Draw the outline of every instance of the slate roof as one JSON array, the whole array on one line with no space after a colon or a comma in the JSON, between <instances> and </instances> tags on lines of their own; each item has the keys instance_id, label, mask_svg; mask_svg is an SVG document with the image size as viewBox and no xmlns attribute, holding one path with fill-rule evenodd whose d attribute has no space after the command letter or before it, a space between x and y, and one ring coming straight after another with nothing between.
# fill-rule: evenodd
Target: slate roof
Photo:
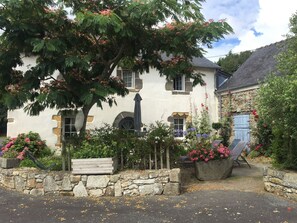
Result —
<instances>
[{"instance_id":1,"label":"slate roof","mask_svg":"<svg viewBox=\"0 0 297 223\"><path fill-rule=\"evenodd\" d=\"M266 76L272 72L276 72L276 57L279 53L285 51L286 47L285 41L281 41L273 44L256 49L248 59L239 67L237 71L234 72L231 78L227 81L219 88L217 92L222 92L230 90L234 90L247 87L258 85Z\"/></svg>"},{"instance_id":2,"label":"slate roof","mask_svg":"<svg viewBox=\"0 0 297 223\"><path fill-rule=\"evenodd\" d=\"M193 58L192 62L194 66L195 66L203 68L207 68L220 69L220 66L212 62L204 57L196 57L194 58Z\"/></svg>"},{"instance_id":3,"label":"slate roof","mask_svg":"<svg viewBox=\"0 0 297 223\"><path fill-rule=\"evenodd\" d=\"M192 64L196 67L206 68L219 69L220 69L220 66L207 59L204 57L194 57L192 60ZM170 56L167 56L163 54L162 57L163 60L169 60L170 58Z\"/></svg>"}]
</instances>

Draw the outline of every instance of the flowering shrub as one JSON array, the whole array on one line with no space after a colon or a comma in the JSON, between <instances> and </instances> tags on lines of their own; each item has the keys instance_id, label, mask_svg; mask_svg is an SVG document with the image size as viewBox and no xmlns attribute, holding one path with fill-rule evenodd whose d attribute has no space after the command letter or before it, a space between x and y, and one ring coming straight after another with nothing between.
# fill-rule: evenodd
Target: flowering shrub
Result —
<instances>
[{"instance_id":1,"label":"flowering shrub","mask_svg":"<svg viewBox=\"0 0 297 223\"><path fill-rule=\"evenodd\" d=\"M192 150L188 153L188 155L192 161L198 161L196 162L202 161L207 162L211 160L217 160L226 159L230 157L230 150L226 147L222 145L219 145L217 148L213 149L205 147L201 147L200 145L197 145L197 148Z\"/></svg>"},{"instance_id":2,"label":"flowering shrub","mask_svg":"<svg viewBox=\"0 0 297 223\"><path fill-rule=\"evenodd\" d=\"M254 127L252 130L252 134L255 138L256 140L256 144L254 149L252 150L254 151L252 155L252 156L256 157L257 156L271 156L272 151L271 150L271 143L273 139L272 130L271 126L269 125L264 121L263 117L259 116L257 111L253 109L252 114L256 123L255 129Z\"/></svg>"},{"instance_id":3,"label":"flowering shrub","mask_svg":"<svg viewBox=\"0 0 297 223\"><path fill-rule=\"evenodd\" d=\"M183 139L183 144L186 149L190 149L194 147L195 145L199 145L201 147L209 148L211 144L211 136L210 138L209 134L203 133L204 134L199 133L199 130L193 127L192 127L190 128L189 128L183 133L185 137L184 141Z\"/></svg>"},{"instance_id":4,"label":"flowering shrub","mask_svg":"<svg viewBox=\"0 0 297 223\"><path fill-rule=\"evenodd\" d=\"M38 133L30 132L27 134L23 133L14 138L9 138L5 141L5 145L1 148L0 156L4 157L5 158L17 158L21 160L25 159L25 150L29 150L34 156L39 157L50 154L50 150L46 147L45 141L42 141Z\"/></svg>"}]
</instances>

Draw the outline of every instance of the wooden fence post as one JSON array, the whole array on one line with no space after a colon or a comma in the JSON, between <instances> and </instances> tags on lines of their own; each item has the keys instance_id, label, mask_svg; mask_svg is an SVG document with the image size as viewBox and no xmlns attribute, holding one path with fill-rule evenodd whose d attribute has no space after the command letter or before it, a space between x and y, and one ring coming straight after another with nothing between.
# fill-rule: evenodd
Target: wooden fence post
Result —
<instances>
[{"instance_id":1,"label":"wooden fence post","mask_svg":"<svg viewBox=\"0 0 297 223\"><path fill-rule=\"evenodd\" d=\"M166 149L166 159L167 169L170 169L170 157L169 146L167 146Z\"/></svg>"},{"instance_id":2,"label":"wooden fence post","mask_svg":"<svg viewBox=\"0 0 297 223\"><path fill-rule=\"evenodd\" d=\"M158 164L157 159L157 147L155 143L154 148L154 157L155 161L154 159L155 163L155 168L157 171L157 162Z\"/></svg>"},{"instance_id":3,"label":"wooden fence post","mask_svg":"<svg viewBox=\"0 0 297 223\"><path fill-rule=\"evenodd\" d=\"M160 168L163 169L163 157L161 144L160 146Z\"/></svg>"}]
</instances>

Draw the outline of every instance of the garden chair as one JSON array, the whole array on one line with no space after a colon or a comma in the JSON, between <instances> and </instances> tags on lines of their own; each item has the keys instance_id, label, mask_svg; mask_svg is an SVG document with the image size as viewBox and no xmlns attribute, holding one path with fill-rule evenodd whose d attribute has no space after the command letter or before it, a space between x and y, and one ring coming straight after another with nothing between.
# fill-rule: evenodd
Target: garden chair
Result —
<instances>
[{"instance_id":1,"label":"garden chair","mask_svg":"<svg viewBox=\"0 0 297 223\"><path fill-rule=\"evenodd\" d=\"M55 163L54 163L49 166L48 167L43 164L34 157L34 156L30 151L26 150L25 153L26 156L31 160L32 160L37 167L43 170L50 170L57 164Z\"/></svg>"},{"instance_id":2,"label":"garden chair","mask_svg":"<svg viewBox=\"0 0 297 223\"><path fill-rule=\"evenodd\" d=\"M213 149L219 146L222 141L223 140L214 140L211 145L212 149Z\"/></svg>"},{"instance_id":3,"label":"garden chair","mask_svg":"<svg viewBox=\"0 0 297 223\"><path fill-rule=\"evenodd\" d=\"M241 141L233 148L235 149L231 150L231 157L235 163L236 162L240 167L240 162L245 162L249 167L250 169L251 167L247 161L242 155L242 153L245 148L247 143L243 141Z\"/></svg>"},{"instance_id":4,"label":"garden chair","mask_svg":"<svg viewBox=\"0 0 297 223\"><path fill-rule=\"evenodd\" d=\"M228 150L233 150L237 144L242 140L238 139L234 139L231 144L230 144L228 148L230 149Z\"/></svg>"}]
</instances>

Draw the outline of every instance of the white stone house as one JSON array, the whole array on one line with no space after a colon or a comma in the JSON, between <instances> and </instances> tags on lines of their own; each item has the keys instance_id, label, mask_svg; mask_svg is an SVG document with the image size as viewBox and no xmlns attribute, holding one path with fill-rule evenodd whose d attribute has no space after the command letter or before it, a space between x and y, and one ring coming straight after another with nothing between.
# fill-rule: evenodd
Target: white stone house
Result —
<instances>
[{"instance_id":1,"label":"white stone house","mask_svg":"<svg viewBox=\"0 0 297 223\"><path fill-rule=\"evenodd\" d=\"M215 91L218 84L218 72L219 66L204 58L196 58L192 60L197 70L205 75L203 78L206 84L205 86L198 85L192 88L192 81L182 76L173 80L168 80L164 77L160 77L158 70L150 69L149 73L139 74L126 70L119 69L115 71L113 75L118 75L125 81L126 85L129 90L129 94L125 97L116 97L117 105L110 107L106 104L103 104L103 110L94 106L90 111L87 123L87 128L92 129L101 126L106 123L116 127L125 128L133 128L134 106L134 98L137 92L142 97L141 105L142 129L157 121L161 121L170 125L174 126L175 129L181 129L185 130L186 125L200 108L202 103L208 106L211 121L214 122L218 121L218 101L215 94ZM63 135L71 134L75 131L74 124L75 118L75 114L65 114L53 109L47 109L39 114L39 116L28 116L21 108L8 112L7 136L13 137L20 133L25 133L31 131L39 133L42 139L46 140L47 145L53 148L57 148L61 147L61 140ZM28 59L22 69L26 69L26 65L33 63L32 59Z\"/></svg>"}]
</instances>

